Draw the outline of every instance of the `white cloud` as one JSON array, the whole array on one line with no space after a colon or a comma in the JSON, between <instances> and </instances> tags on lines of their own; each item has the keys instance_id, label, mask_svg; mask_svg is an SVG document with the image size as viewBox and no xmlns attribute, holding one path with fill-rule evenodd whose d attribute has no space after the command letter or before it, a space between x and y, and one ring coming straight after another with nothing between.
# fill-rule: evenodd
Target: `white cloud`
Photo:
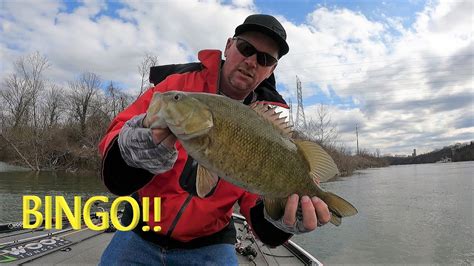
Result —
<instances>
[{"instance_id":1,"label":"white cloud","mask_svg":"<svg viewBox=\"0 0 474 266\"><path fill-rule=\"evenodd\" d=\"M255 5L253 0L232 0L232 4L238 7L253 9L255 9Z\"/></svg>"},{"instance_id":2,"label":"white cloud","mask_svg":"<svg viewBox=\"0 0 474 266\"><path fill-rule=\"evenodd\" d=\"M275 14L287 30L290 53L281 60L277 69L277 81L290 89L281 93L294 98L296 74L302 80L305 99L312 99L321 94L337 103L339 97L347 101L332 107L333 121L337 122L342 142L354 149L355 123L359 124L363 147L372 151L379 147L383 153L390 152L410 153L414 147L421 153L453 142L474 139L474 126L472 122L473 90L473 58L472 1L441 1L426 6L417 16L412 26L404 27L400 18L384 15L385 21L373 21L361 13L347 9L319 7L308 14L302 14L307 19L301 24L295 24L285 17ZM120 9L113 11L106 1L85 1L76 9L67 11L66 6L62 1L4 1L0 10L0 36L1 76L12 71L12 63L18 56L37 51L46 56L52 64L47 76L60 83L73 79L83 71L91 71L100 75L105 81L112 80L131 90L137 89L139 85L137 66L145 53L157 54L160 64L187 62L196 59L197 51L208 48L223 49L227 38L233 35L234 29L250 14L259 11L252 0L235 0L226 5L219 1L163 1L155 2L127 0L120 4ZM305 103L307 117L314 115L314 100ZM117 16L106 16L114 11Z\"/></svg>"},{"instance_id":3,"label":"white cloud","mask_svg":"<svg viewBox=\"0 0 474 266\"><path fill-rule=\"evenodd\" d=\"M1 16L8 18L1 22L3 32L0 44L0 50L10 63L19 55L38 50L52 61L52 78L61 81L70 80L83 71L91 71L97 73L105 80L119 81L128 88L136 88L139 81L137 66L146 52L158 55L160 64L186 62L196 58L197 51L207 48L221 49L225 46L226 38L232 36L235 25L240 24L251 10L237 6L224 6L215 1L200 1L146 2L130 1L124 3L125 8L118 10L119 17L104 16L101 12L107 8L103 1L86 1L71 13L66 13L63 4L51 2L47 5L42 2L8 2L4 6ZM6 72L11 71L10 66L4 65Z\"/></svg>"},{"instance_id":4,"label":"white cloud","mask_svg":"<svg viewBox=\"0 0 474 266\"><path fill-rule=\"evenodd\" d=\"M293 90L295 86L294 76L297 74L303 82L303 93L306 98L322 92L329 98L328 85L341 97L353 97L356 108L348 109L334 109L333 111L341 131L341 140L347 143L354 143L355 123L359 124L361 135L367 140L360 143L373 152L377 147L383 152L410 153L413 148L418 148L418 152L424 152L460 141L468 141L474 139L474 126L472 122L473 90L473 74L472 1L443 1L427 8L419 13L413 26L404 29L399 19L386 17L387 21L370 21L363 14L344 9L334 9L320 8L309 14L307 24L289 27L289 35L292 39L290 46L296 52L281 63L279 72L282 83ZM314 112L311 106L306 106L307 113ZM295 95L294 91L286 95ZM454 128L460 125L465 127Z\"/></svg>"}]
</instances>

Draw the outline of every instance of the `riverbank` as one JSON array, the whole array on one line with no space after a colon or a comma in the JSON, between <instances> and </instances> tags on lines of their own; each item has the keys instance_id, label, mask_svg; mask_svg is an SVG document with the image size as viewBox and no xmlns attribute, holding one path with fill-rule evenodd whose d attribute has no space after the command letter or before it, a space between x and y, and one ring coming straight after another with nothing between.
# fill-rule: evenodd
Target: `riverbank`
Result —
<instances>
[{"instance_id":1,"label":"riverbank","mask_svg":"<svg viewBox=\"0 0 474 266\"><path fill-rule=\"evenodd\" d=\"M93 123L94 127L90 126L88 130L83 133L73 125L61 126L53 127L41 130L36 130L32 127L26 126L22 128L13 128L0 132L0 161L16 166L27 168L34 171L64 171L72 173L87 171L97 172L100 170L101 160L97 147L102 135L106 130L105 125L109 124L105 117L103 123ZM357 170L378 167L384 167L389 165L388 161L363 151L353 156L345 147L337 147L321 144L326 151L332 156L340 172L340 176L350 176ZM312 141L316 141L297 131L296 136L301 139L306 139Z\"/></svg>"},{"instance_id":2,"label":"riverbank","mask_svg":"<svg viewBox=\"0 0 474 266\"><path fill-rule=\"evenodd\" d=\"M366 153L361 153L357 155L351 155L343 152L334 148L325 148L334 160L340 172L340 177L347 177L353 175L355 171L364 169L373 168L386 167L390 165L388 161L382 158L379 158Z\"/></svg>"},{"instance_id":3,"label":"riverbank","mask_svg":"<svg viewBox=\"0 0 474 266\"><path fill-rule=\"evenodd\" d=\"M83 147L79 149L69 149L58 156L56 151L55 153L43 155L46 157L55 159L45 160L43 164L38 165L39 171L64 171L72 173L81 172L98 172L100 169L100 162L101 160L96 148L87 147ZM334 160L340 172L340 176L349 176L358 170L377 167L384 167L389 166L388 161L381 158L379 158L366 154L353 155L347 154L335 148L329 148L325 147L325 148ZM14 151L7 149L9 148L4 146L0 150L0 160L14 167L19 167L19 169L31 170L35 170L37 169L32 169L22 159L17 156L14 156Z\"/></svg>"},{"instance_id":4,"label":"riverbank","mask_svg":"<svg viewBox=\"0 0 474 266\"><path fill-rule=\"evenodd\" d=\"M25 168L34 171L64 171L72 173L88 171L97 172L100 168L101 160L97 149L97 145L88 145L73 141L67 141L61 137L41 139L41 142L31 143L24 141L19 137L11 136L9 142L0 137L0 161L15 167Z\"/></svg>"}]
</instances>

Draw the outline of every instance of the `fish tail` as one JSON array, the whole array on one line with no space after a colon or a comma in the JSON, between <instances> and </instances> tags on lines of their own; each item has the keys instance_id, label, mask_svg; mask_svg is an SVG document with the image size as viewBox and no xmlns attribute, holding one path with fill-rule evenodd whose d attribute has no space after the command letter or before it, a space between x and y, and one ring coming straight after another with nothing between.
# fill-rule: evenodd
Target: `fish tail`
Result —
<instances>
[{"instance_id":1,"label":"fish tail","mask_svg":"<svg viewBox=\"0 0 474 266\"><path fill-rule=\"evenodd\" d=\"M341 223L341 218L344 217L352 216L358 213L357 209L349 202L333 193L329 192L323 192L319 197L327 204L328 208L332 214L330 222L338 227Z\"/></svg>"},{"instance_id":2,"label":"fish tail","mask_svg":"<svg viewBox=\"0 0 474 266\"><path fill-rule=\"evenodd\" d=\"M310 171L309 173L313 180L314 184L317 188L318 192L321 190L318 183L324 182L335 176L339 173L337 166L331 157L322 147L315 143L308 141L295 140L295 143L306 159L309 165ZM342 198L330 192L320 191L320 193L316 193L327 205L332 214L330 222L337 226L341 224L341 218L351 216L357 214L357 210L353 205Z\"/></svg>"}]
</instances>

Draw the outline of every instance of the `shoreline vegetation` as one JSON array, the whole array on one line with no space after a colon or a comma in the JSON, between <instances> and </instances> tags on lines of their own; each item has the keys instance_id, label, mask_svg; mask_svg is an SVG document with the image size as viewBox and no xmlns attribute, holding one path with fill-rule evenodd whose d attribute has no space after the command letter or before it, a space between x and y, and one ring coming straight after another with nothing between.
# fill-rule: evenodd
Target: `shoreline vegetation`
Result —
<instances>
[{"instance_id":1,"label":"shoreline vegetation","mask_svg":"<svg viewBox=\"0 0 474 266\"><path fill-rule=\"evenodd\" d=\"M101 162L97 146L112 119L142 94L149 85L148 80L150 67L157 65L158 60L156 56L146 54L138 68L141 79L140 92L136 95L129 94L110 81L105 85L99 75L89 72L82 73L75 79L62 86L52 82L45 77L45 72L50 65L46 57L38 52L21 57L13 63L15 73L10 73L1 81L0 100L0 160L13 165L27 167L34 171L65 171L74 173L79 171L99 171ZM373 154L363 149L355 154L348 148L338 145L338 137L337 126L331 119L329 108L323 104L319 104L314 118L299 126L295 126L296 138L306 139L319 143L334 159L342 176L350 176L356 170L374 167L383 167L392 164L422 163L435 162L441 160L461 161L474 160L474 144L451 147L423 155L408 157L382 157L379 148Z\"/></svg>"},{"instance_id":2,"label":"shoreline vegetation","mask_svg":"<svg viewBox=\"0 0 474 266\"><path fill-rule=\"evenodd\" d=\"M20 129L12 129L8 131L0 133L0 161L13 165L29 168L34 171L64 171L74 173L88 171L99 172L101 160L97 150L97 144L88 145L78 139L77 131L72 128L67 127L51 129L51 132L40 132L41 137L35 139L30 137L35 135L32 128L23 127ZM384 167L389 165L388 161L365 152L355 155L351 155L349 151L341 147L337 148L332 146L322 145L325 149L333 158L337 165L340 171L340 176L350 176L356 170L374 167ZM95 131L105 132L106 128L96 124ZM108 125L109 122L103 121L102 125Z\"/></svg>"},{"instance_id":3,"label":"shoreline vegetation","mask_svg":"<svg viewBox=\"0 0 474 266\"><path fill-rule=\"evenodd\" d=\"M0 132L0 161L16 166L28 168L34 171L64 171L72 173L93 172L99 173L101 160L97 150L97 144L88 145L83 142L77 140L78 136L77 131L68 127L54 129L50 132L41 132L43 137L32 140L33 128L24 128ZM386 167L392 165L415 164L442 162L474 161L474 140L469 144L462 145L457 144L416 156L377 156L366 151L362 151L355 155L345 148L322 144L323 148L329 153L336 163L339 169L341 177L351 176L357 170L372 168ZM321 143L303 133L298 132L299 138L310 140ZM106 128L97 124L94 131L105 132ZM103 125L108 125L110 121L104 121Z\"/></svg>"}]
</instances>

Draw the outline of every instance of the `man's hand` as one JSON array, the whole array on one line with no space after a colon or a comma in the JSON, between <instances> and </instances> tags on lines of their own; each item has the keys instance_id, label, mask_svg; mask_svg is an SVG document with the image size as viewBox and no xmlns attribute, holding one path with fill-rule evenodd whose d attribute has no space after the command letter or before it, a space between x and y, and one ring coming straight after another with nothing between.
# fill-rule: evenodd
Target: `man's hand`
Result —
<instances>
[{"instance_id":1,"label":"man's hand","mask_svg":"<svg viewBox=\"0 0 474 266\"><path fill-rule=\"evenodd\" d=\"M173 149L176 141L177 139L171 132L168 127L163 126L165 127L161 128L152 128L151 130L153 142L158 145L158 144L162 144L170 149ZM147 113L142 119L142 126L146 128L150 128L152 124L152 123L156 122L155 123L159 120L162 122L158 123L159 124L165 124L163 120L160 120L160 118L156 115L149 116Z\"/></svg>"},{"instance_id":2,"label":"man's hand","mask_svg":"<svg viewBox=\"0 0 474 266\"><path fill-rule=\"evenodd\" d=\"M177 139L171 132L168 128L162 128L164 129L158 128L154 128L156 129L151 129L152 137L154 143L158 145L159 144L161 144L171 150L174 149L174 146Z\"/></svg>"},{"instance_id":3,"label":"man's hand","mask_svg":"<svg viewBox=\"0 0 474 266\"><path fill-rule=\"evenodd\" d=\"M303 196L301 199L302 219L302 223L304 230L308 231L312 231L318 227L316 226L321 226L329 222L331 215L327 206L326 203L316 196L310 199L308 196ZM288 199L285 209L284 215L282 219L283 223L288 226L292 226L296 224L298 220L297 214L299 197L297 194L292 194Z\"/></svg>"},{"instance_id":4,"label":"man's hand","mask_svg":"<svg viewBox=\"0 0 474 266\"><path fill-rule=\"evenodd\" d=\"M127 164L132 167L145 169L154 174L164 173L172 168L177 158L178 153L175 147L176 137L170 132L168 128L156 129L152 129L144 127L142 121L146 114L142 114L134 117L125 123L119 134L118 143L122 157Z\"/></svg>"},{"instance_id":5,"label":"man's hand","mask_svg":"<svg viewBox=\"0 0 474 266\"><path fill-rule=\"evenodd\" d=\"M301 213L298 212L298 208L299 196L296 194L292 194L288 199L285 208L284 216L278 221L271 220L265 212L265 218L281 230L288 233L299 234L309 232L315 230L318 226L322 226L330 221L331 215L327 206L322 200L317 197L310 198L304 195L301 199Z\"/></svg>"}]
</instances>

